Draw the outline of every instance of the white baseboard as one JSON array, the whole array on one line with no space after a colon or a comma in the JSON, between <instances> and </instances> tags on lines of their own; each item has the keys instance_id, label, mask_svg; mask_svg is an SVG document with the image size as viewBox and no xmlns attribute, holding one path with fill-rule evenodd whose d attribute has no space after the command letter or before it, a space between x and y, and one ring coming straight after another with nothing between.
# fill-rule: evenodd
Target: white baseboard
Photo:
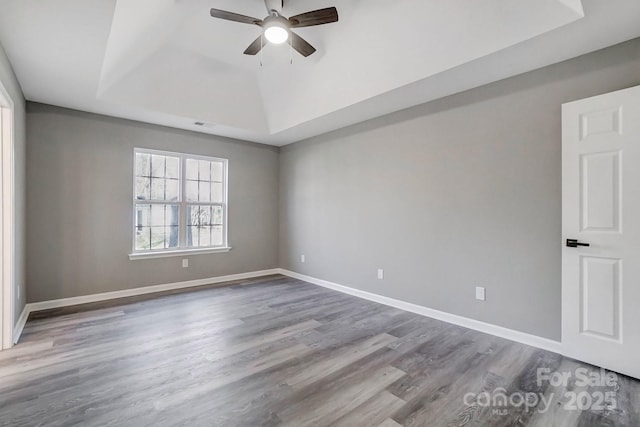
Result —
<instances>
[{"instance_id":1,"label":"white baseboard","mask_svg":"<svg viewBox=\"0 0 640 427\"><path fill-rule=\"evenodd\" d=\"M30 313L50 309L103 301L156 293L160 292L183 289L216 284L277 274L280 274L280 269L265 270L208 278L165 284L142 287L110 292L67 298L31 303L26 304L24 309L14 329L14 343L17 343L25 325Z\"/></svg>"},{"instance_id":2,"label":"white baseboard","mask_svg":"<svg viewBox=\"0 0 640 427\"><path fill-rule=\"evenodd\" d=\"M26 304L14 329L13 340L17 344L30 313L43 310L142 295L201 286L278 274L280 274L347 294L393 307L410 312L482 332L556 353L563 353L560 342L491 324L391 298L375 294L280 268L223 276L172 283L83 296L60 299Z\"/></svg>"},{"instance_id":3,"label":"white baseboard","mask_svg":"<svg viewBox=\"0 0 640 427\"><path fill-rule=\"evenodd\" d=\"M23 330L25 326L30 313L28 306L28 304L26 304L22 311L20 316L14 328L13 333L13 344L16 344L19 340L22 334Z\"/></svg>"},{"instance_id":4,"label":"white baseboard","mask_svg":"<svg viewBox=\"0 0 640 427\"><path fill-rule=\"evenodd\" d=\"M278 269L279 273L294 278L317 285L347 294L407 311L471 329L503 338L538 348L557 353L562 353L562 348L560 342L518 331L460 316L440 311L426 307L356 289L346 286L283 269Z\"/></svg>"}]
</instances>

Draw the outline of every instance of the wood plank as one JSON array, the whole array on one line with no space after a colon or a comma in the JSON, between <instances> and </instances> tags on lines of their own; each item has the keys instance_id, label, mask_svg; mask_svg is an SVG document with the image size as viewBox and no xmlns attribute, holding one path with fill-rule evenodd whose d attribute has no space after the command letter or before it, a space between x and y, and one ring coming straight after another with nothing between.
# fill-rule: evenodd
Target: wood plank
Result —
<instances>
[{"instance_id":1,"label":"wood plank","mask_svg":"<svg viewBox=\"0 0 640 427\"><path fill-rule=\"evenodd\" d=\"M325 391L288 408L277 415L283 421L282 426L301 427L315 425L330 425L343 416L356 409L377 394L381 392L389 385L405 375L405 373L391 366L389 366L370 373L365 379L345 389Z\"/></svg>"},{"instance_id":2,"label":"wood plank","mask_svg":"<svg viewBox=\"0 0 640 427\"><path fill-rule=\"evenodd\" d=\"M202 288L52 310L30 316L21 342L13 349L0 353L0 425L164 426L185 425L230 426L327 425L348 426L506 426L517 425L542 426L640 426L640 381L619 375L619 385L605 389L616 393L616 406L609 405L603 410L566 411L563 404L565 391L592 392L601 390L590 387L536 385L537 368L565 371L594 367L550 353L280 276L273 276ZM502 386L508 393L537 391L555 399L546 413L511 407L504 415L462 400L467 393L491 392Z\"/></svg>"},{"instance_id":3,"label":"wood plank","mask_svg":"<svg viewBox=\"0 0 640 427\"><path fill-rule=\"evenodd\" d=\"M401 424L398 423L392 419L387 419L377 426L380 427L402 427Z\"/></svg>"},{"instance_id":4,"label":"wood plank","mask_svg":"<svg viewBox=\"0 0 640 427\"><path fill-rule=\"evenodd\" d=\"M364 341L348 347L338 352L331 357L320 361L310 366L305 367L303 371L291 378L287 379L286 383L295 389L300 389L309 385L323 378L328 375L356 362L366 356L391 343L398 338L385 334L380 334Z\"/></svg>"},{"instance_id":5,"label":"wood plank","mask_svg":"<svg viewBox=\"0 0 640 427\"><path fill-rule=\"evenodd\" d=\"M386 391L382 391L350 412L331 424L335 427L350 427L358 425L364 420L371 425L376 425L379 423L383 423L399 409L406 404L406 402Z\"/></svg>"}]
</instances>

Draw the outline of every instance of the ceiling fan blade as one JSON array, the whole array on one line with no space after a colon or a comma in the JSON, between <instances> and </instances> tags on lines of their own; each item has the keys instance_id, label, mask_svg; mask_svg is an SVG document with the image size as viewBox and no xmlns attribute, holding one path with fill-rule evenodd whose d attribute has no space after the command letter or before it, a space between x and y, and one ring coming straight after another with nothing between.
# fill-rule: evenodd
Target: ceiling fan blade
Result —
<instances>
[{"instance_id":1,"label":"ceiling fan blade","mask_svg":"<svg viewBox=\"0 0 640 427\"><path fill-rule=\"evenodd\" d=\"M317 50L305 40L303 38L292 32L290 32L291 40L291 46L302 55L305 57L307 57L314 53Z\"/></svg>"},{"instance_id":2,"label":"ceiling fan blade","mask_svg":"<svg viewBox=\"0 0 640 427\"><path fill-rule=\"evenodd\" d=\"M260 52L260 51L264 46L267 42L264 37L261 35L253 42L252 42L244 52L245 55L255 55Z\"/></svg>"},{"instance_id":3,"label":"ceiling fan blade","mask_svg":"<svg viewBox=\"0 0 640 427\"><path fill-rule=\"evenodd\" d=\"M338 13L336 7L331 7L329 8L321 9L293 16L288 19L292 28L298 28L319 25L336 22L338 21Z\"/></svg>"},{"instance_id":4,"label":"ceiling fan blade","mask_svg":"<svg viewBox=\"0 0 640 427\"><path fill-rule=\"evenodd\" d=\"M261 26L263 20L255 18L222 10L212 8L210 11L211 16L217 18L237 22L256 25Z\"/></svg>"}]
</instances>

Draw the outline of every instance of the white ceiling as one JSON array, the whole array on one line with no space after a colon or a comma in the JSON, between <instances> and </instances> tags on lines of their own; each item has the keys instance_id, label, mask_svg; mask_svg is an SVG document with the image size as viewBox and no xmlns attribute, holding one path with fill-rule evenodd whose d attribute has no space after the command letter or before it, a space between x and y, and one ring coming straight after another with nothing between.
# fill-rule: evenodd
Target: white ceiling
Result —
<instances>
[{"instance_id":1,"label":"white ceiling","mask_svg":"<svg viewBox=\"0 0 640 427\"><path fill-rule=\"evenodd\" d=\"M640 36L640 0L482 0L285 0L285 17L328 6L337 6L340 22L295 30L319 50L306 59L284 46L268 46L255 58L241 53L260 33L259 27L210 18L209 9L213 7L260 18L267 14L262 0L59 0L55 2L0 0L0 38L28 99L64 107L276 145L282 145L540 67ZM205 128L193 125L196 120L209 124Z\"/></svg>"}]
</instances>

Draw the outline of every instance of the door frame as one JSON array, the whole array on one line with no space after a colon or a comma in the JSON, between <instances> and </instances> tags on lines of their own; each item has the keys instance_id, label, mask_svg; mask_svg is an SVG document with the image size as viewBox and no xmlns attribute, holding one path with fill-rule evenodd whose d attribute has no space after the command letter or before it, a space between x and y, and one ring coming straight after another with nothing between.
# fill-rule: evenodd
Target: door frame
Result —
<instances>
[{"instance_id":1,"label":"door frame","mask_svg":"<svg viewBox=\"0 0 640 427\"><path fill-rule=\"evenodd\" d=\"M0 80L0 119L2 123L0 127L0 160L1 164L0 183L0 270L0 302L2 309L0 320L0 350L11 348L13 344L14 302L15 278L15 238L14 234L15 226L14 209L15 205L14 178L14 102L4 86Z\"/></svg>"}]
</instances>

